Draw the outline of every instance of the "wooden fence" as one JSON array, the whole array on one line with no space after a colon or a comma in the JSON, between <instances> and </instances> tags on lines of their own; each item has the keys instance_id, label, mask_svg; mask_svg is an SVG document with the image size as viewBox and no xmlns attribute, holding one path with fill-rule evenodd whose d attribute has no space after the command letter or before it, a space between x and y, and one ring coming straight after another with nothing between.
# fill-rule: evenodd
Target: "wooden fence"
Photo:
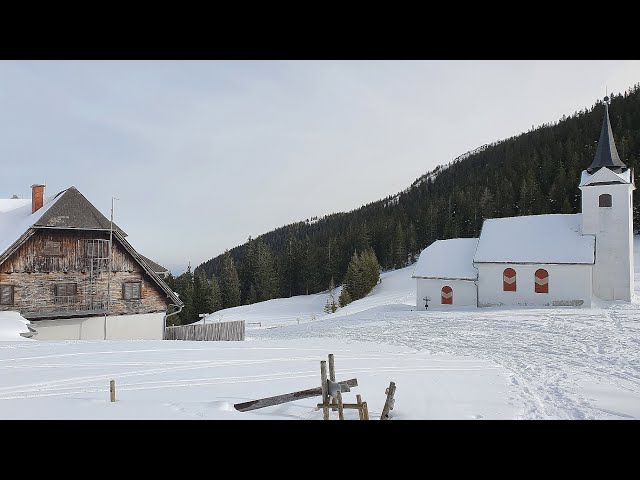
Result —
<instances>
[{"instance_id":1,"label":"wooden fence","mask_svg":"<svg viewBox=\"0 0 640 480\"><path fill-rule=\"evenodd\" d=\"M245 320L240 321L220 322L169 327L165 328L165 340L179 340L202 341L241 341L245 340Z\"/></svg>"}]
</instances>

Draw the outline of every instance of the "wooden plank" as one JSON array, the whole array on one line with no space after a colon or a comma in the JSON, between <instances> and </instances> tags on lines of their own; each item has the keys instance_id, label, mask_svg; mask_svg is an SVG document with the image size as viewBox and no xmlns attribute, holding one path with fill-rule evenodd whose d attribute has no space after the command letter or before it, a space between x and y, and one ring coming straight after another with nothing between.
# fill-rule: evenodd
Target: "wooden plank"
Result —
<instances>
[{"instance_id":1,"label":"wooden plank","mask_svg":"<svg viewBox=\"0 0 640 480\"><path fill-rule=\"evenodd\" d=\"M333 353L328 355L329 365L329 379L333 382L335 382L335 368L334 357ZM337 401L334 397L331 400L332 405L336 405L337 407Z\"/></svg>"},{"instance_id":2,"label":"wooden plank","mask_svg":"<svg viewBox=\"0 0 640 480\"><path fill-rule=\"evenodd\" d=\"M322 395L323 391L322 387L317 387L315 388L309 389L261 399L235 404L234 408L239 411L248 411L289 402ZM358 385L357 379L354 378L338 383L354 387Z\"/></svg>"},{"instance_id":3,"label":"wooden plank","mask_svg":"<svg viewBox=\"0 0 640 480\"><path fill-rule=\"evenodd\" d=\"M350 409L363 410L363 404L353 403L343 403L343 408L346 409ZM320 408L329 407L334 411L338 410L337 409L337 405L329 404L318 403L316 408Z\"/></svg>"},{"instance_id":4,"label":"wooden plank","mask_svg":"<svg viewBox=\"0 0 640 480\"><path fill-rule=\"evenodd\" d=\"M327 378L326 361L321 361L321 387L322 401L323 405L328 403L328 393ZM327 407L323 407L323 420L329 420L329 410Z\"/></svg>"},{"instance_id":5,"label":"wooden plank","mask_svg":"<svg viewBox=\"0 0 640 480\"><path fill-rule=\"evenodd\" d=\"M363 420L363 410L361 396L362 395L358 394L356 396L356 400L357 404L361 407L359 410L359 419L362 420ZM344 408L344 405L343 406Z\"/></svg>"},{"instance_id":6,"label":"wooden plank","mask_svg":"<svg viewBox=\"0 0 640 480\"><path fill-rule=\"evenodd\" d=\"M392 380L389 387L386 390L387 396L383 410L382 409L381 420L385 420L389 419L390 410L392 410L395 402L394 395L395 395L396 387L395 383Z\"/></svg>"}]
</instances>

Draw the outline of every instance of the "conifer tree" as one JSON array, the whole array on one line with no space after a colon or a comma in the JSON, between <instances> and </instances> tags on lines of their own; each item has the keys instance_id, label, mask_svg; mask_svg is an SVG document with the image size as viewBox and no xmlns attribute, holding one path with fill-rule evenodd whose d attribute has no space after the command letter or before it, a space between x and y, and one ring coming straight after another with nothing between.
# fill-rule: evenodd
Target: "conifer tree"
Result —
<instances>
[{"instance_id":1,"label":"conifer tree","mask_svg":"<svg viewBox=\"0 0 640 480\"><path fill-rule=\"evenodd\" d=\"M339 307L343 307L347 305L352 302L352 299L346 286L343 286L341 293L339 297Z\"/></svg>"},{"instance_id":2,"label":"conifer tree","mask_svg":"<svg viewBox=\"0 0 640 480\"><path fill-rule=\"evenodd\" d=\"M241 300L240 283L235 265L230 253L227 251L224 256L220 277L220 285L223 307L224 308L234 307L240 305Z\"/></svg>"}]
</instances>

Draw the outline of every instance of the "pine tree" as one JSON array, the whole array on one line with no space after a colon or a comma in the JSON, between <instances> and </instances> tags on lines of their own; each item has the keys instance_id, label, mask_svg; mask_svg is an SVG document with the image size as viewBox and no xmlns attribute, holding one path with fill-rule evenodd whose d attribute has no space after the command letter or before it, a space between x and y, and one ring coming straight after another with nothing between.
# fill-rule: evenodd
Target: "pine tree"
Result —
<instances>
[{"instance_id":1,"label":"pine tree","mask_svg":"<svg viewBox=\"0 0 640 480\"><path fill-rule=\"evenodd\" d=\"M410 263L415 263L418 253L418 249L417 236L416 229L413 222L410 222L409 225L408 235L408 239L407 243L408 247L409 259Z\"/></svg>"},{"instance_id":2,"label":"pine tree","mask_svg":"<svg viewBox=\"0 0 640 480\"><path fill-rule=\"evenodd\" d=\"M480 198L480 204L479 206L482 219L493 218L495 215L495 208L494 197L492 193L487 186L485 187L482 194ZM473 198L469 200L473 203Z\"/></svg>"},{"instance_id":3,"label":"pine tree","mask_svg":"<svg viewBox=\"0 0 640 480\"><path fill-rule=\"evenodd\" d=\"M362 298L364 290L360 257L355 251L348 266L345 277L343 290L348 288L350 298L355 300Z\"/></svg>"},{"instance_id":4,"label":"pine tree","mask_svg":"<svg viewBox=\"0 0 640 480\"><path fill-rule=\"evenodd\" d=\"M190 264L189 264L186 272L176 278L176 290L179 294L179 298L184 304L181 312L177 314L182 325L189 324L197 321L197 316L194 309L194 280Z\"/></svg>"},{"instance_id":5,"label":"pine tree","mask_svg":"<svg viewBox=\"0 0 640 480\"><path fill-rule=\"evenodd\" d=\"M394 242L394 266L397 268L401 268L405 266L407 261L407 257L406 240L405 236L404 231L400 222L397 225Z\"/></svg>"},{"instance_id":6,"label":"pine tree","mask_svg":"<svg viewBox=\"0 0 640 480\"><path fill-rule=\"evenodd\" d=\"M339 307L343 307L347 305L352 302L352 299L346 286L343 286L341 293L339 297Z\"/></svg>"},{"instance_id":7,"label":"pine tree","mask_svg":"<svg viewBox=\"0 0 640 480\"><path fill-rule=\"evenodd\" d=\"M241 301L240 283L235 265L230 253L227 250L223 259L223 263L221 272L220 285L223 307L224 308L234 307L240 305Z\"/></svg>"},{"instance_id":8,"label":"pine tree","mask_svg":"<svg viewBox=\"0 0 640 480\"><path fill-rule=\"evenodd\" d=\"M209 287L206 295L205 306L207 311L214 312L222 309L222 300L220 288L218 281L214 274L211 279L208 283Z\"/></svg>"}]
</instances>

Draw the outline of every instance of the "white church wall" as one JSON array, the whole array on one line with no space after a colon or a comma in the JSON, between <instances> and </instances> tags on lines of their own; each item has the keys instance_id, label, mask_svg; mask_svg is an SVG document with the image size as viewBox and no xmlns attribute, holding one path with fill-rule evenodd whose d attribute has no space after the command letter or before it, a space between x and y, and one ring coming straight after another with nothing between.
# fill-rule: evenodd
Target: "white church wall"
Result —
<instances>
[{"instance_id":1,"label":"white church wall","mask_svg":"<svg viewBox=\"0 0 640 480\"><path fill-rule=\"evenodd\" d=\"M471 280L422 279L417 277L417 292L416 307L420 310L425 310L425 296L429 297L429 310L448 309L454 309L461 306L477 306L477 295L476 284ZM442 287L449 286L452 290L452 305L442 304Z\"/></svg>"},{"instance_id":2,"label":"white church wall","mask_svg":"<svg viewBox=\"0 0 640 480\"><path fill-rule=\"evenodd\" d=\"M476 264L479 272L478 303L479 307L519 305L524 306L591 306L592 286L592 265L507 264ZM548 293L535 293L535 273L539 268L548 271ZM506 268L512 268L516 273L516 291L504 291L503 282L503 273Z\"/></svg>"},{"instance_id":3,"label":"white church wall","mask_svg":"<svg viewBox=\"0 0 640 480\"><path fill-rule=\"evenodd\" d=\"M595 264L593 270L593 295L605 300L619 300L630 301L634 291L632 193L632 186L627 184L611 184L609 185L590 185L582 187L582 199L583 233L596 235L596 244ZM599 197L603 194L611 195L611 207L599 207Z\"/></svg>"}]
</instances>

